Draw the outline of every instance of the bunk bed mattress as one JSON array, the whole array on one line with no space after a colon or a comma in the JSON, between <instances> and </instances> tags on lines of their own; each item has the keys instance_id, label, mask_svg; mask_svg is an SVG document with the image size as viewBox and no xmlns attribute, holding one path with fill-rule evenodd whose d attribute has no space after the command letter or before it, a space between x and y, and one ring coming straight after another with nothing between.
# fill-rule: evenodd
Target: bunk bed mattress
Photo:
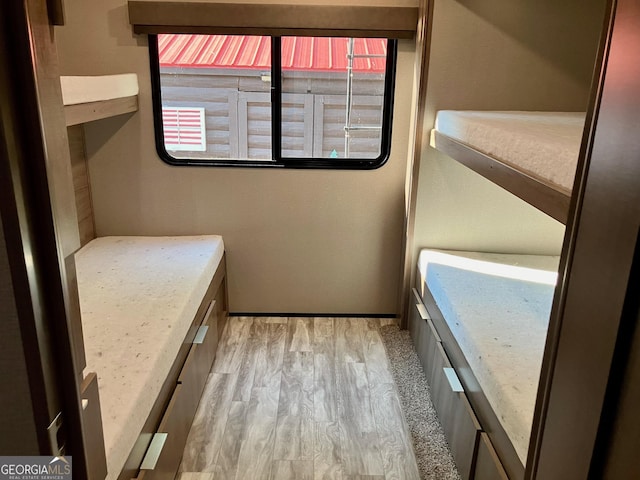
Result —
<instances>
[{"instance_id":1,"label":"bunk bed mattress","mask_svg":"<svg viewBox=\"0 0 640 480\"><path fill-rule=\"evenodd\" d=\"M135 443L168 374L224 253L223 239L219 236L186 236L182 237L106 237L95 239L86 245L75 255L87 367L85 371L96 371L98 376L108 473L107 479L116 479Z\"/></svg>"},{"instance_id":2,"label":"bunk bed mattress","mask_svg":"<svg viewBox=\"0 0 640 480\"><path fill-rule=\"evenodd\" d=\"M442 110L437 113L435 130L525 173L537 179L541 179L570 192L572 189L583 132L586 114L571 112L528 112L454 111Z\"/></svg>"},{"instance_id":3,"label":"bunk bed mattress","mask_svg":"<svg viewBox=\"0 0 640 480\"><path fill-rule=\"evenodd\" d=\"M63 105L71 105L109 100L113 99L138 95L139 91L138 81L136 73L124 74L96 76L61 76L60 79L62 91Z\"/></svg>"},{"instance_id":4,"label":"bunk bed mattress","mask_svg":"<svg viewBox=\"0 0 640 480\"><path fill-rule=\"evenodd\" d=\"M526 460L550 312L557 275L559 256L510 255L422 250L419 259L419 268L422 284L427 286L488 400L524 465Z\"/></svg>"}]
</instances>

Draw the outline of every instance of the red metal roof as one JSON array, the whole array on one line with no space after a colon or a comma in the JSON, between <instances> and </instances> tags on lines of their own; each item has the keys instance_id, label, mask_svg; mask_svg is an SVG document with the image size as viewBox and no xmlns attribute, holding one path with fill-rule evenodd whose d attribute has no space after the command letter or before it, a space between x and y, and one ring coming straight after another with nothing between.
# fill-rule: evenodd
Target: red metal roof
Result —
<instances>
[{"instance_id":1,"label":"red metal roof","mask_svg":"<svg viewBox=\"0 0 640 480\"><path fill-rule=\"evenodd\" d=\"M270 37L265 36L198 35L164 34L158 36L160 65L168 67L211 68L234 68L264 70L269 70L271 63L271 48ZM298 37L282 37L282 70L327 71L347 71L347 38ZM387 55L387 39L355 39L354 50L355 55ZM385 71L386 58L354 58L354 71L380 73Z\"/></svg>"}]
</instances>

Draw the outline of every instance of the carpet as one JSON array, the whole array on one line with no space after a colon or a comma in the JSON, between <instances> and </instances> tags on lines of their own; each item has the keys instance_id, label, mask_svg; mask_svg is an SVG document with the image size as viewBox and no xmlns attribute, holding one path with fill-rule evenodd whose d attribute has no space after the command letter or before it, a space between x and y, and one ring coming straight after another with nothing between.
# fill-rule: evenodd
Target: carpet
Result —
<instances>
[{"instance_id":1,"label":"carpet","mask_svg":"<svg viewBox=\"0 0 640 480\"><path fill-rule=\"evenodd\" d=\"M386 349L392 372L397 386L406 420L413 439L414 450L421 478L425 480L460 480L460 478L436 413L430 398L430 389L408 330L402 330L396 325L389 325L381 328L380 333Z\"/></svg>"}]
</instances>

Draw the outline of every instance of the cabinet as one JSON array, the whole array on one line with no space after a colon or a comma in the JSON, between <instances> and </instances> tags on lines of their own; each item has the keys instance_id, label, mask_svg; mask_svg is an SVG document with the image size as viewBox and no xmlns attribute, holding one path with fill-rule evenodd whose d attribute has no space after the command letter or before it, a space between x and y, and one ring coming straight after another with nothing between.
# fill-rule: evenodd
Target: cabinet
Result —
<instances>
[{"instance_id":1,"label":"cabinet","mask_svg":"<svg viewBox=\"0 0 640 480\"><path fill-rule=\"evenodd\" d=\"M473 479L473 469L474 465L479 433L481 429L479 424L465 394L462 386L446 355L441 343L437 343L436 352L433 368L433 383L431 383L431 390L433 403L441 423L450 448L462 479Z\"/></svg>"},{"instance_id":2,"label":"cabinet","mask_svg":"<svg viewBox=\"0 0 640 480\"><path fill-rule=\"evenodd\" d=\"M416 289L412 289L415 302L410 311L408 327L430 387L431 398L459 472L463 479L477 479L481 480L508 479L486 433L482 432L482 427L475 414L456 371L449 358L429 312Z\"/></svg>"},{"instance_id":3,"label":"cabinet","mask_svg":"<svg viewBox=\"0 0 640 480\"><path fill-rule=\"evenodd\" d=\"M408 327L421 363L429 384L432 385L434 380L434 368L437 358L437 346L441 341L431 320L425 307L424 306L416 289L413 289L413 293L415 302L410 314Z\"/></svg>"},{"instance_id":4,"label":"cabinet","mask_svg":"<svg viewBox=\"0 0 640 480\"><path fill-rule=\"evenodd\" d=\"M175 384L174 389L157 431L154 435L143 460L137 480L173 480L177 474L191 425L214 360L218 341L218 324L223 322L224 313L220 295L224 296L224 283L219 289L207 309L202 321L195 331L189 352Z\"/></svg>"}]
</instances>

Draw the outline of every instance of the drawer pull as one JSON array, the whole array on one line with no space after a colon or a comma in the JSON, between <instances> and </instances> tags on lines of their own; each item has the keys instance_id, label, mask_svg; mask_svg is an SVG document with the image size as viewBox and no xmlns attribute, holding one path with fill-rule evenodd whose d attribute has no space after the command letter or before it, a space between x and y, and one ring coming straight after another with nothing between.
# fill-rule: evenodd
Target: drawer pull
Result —
<instances>
[{"instance_id":1,"label":"drawer pull","mask_svg":"<svg viewBox=\"0 0 640 480\"><path fill-rule=\"evenodd\" d=\"M453 368L449 367L444 367L443 369L446 377L453 392L464 392L464 389L460 381Z\"/></svg>"},{"instance_id":2,"label":"drawer pull","mask_svg":"<svg viewBox=\"0 0 640 480\"><path fill-rule=\"evenodd\" d=\"M140 469L145 470L151 470L155 469L159 458L162 452L164 446L167 439L167 433L156 433L153 437L140 467Z\"/></svg>"},{"instance_id":3,"label":"drawer pull","mask_svg":"<svg viewBox=\"0 0 640 480\"><path fill-rule=\"evenodd\" d=\"M424 320L431 320L431 318L427 310L423 304L419 303L415 305L421 317Z\"/></svg>"},{"instance_id":4,"label":"drawer pull","mask_svg":"<svg viewBox=\"0 0 640 480\"><path fill-rule=\"evenodd\" d=\"M192 343L195 344L200 344L204 343L205 338L208 331L209 327L208 325L204 325L199 327Z\"/></svg>"}]
</instances>

